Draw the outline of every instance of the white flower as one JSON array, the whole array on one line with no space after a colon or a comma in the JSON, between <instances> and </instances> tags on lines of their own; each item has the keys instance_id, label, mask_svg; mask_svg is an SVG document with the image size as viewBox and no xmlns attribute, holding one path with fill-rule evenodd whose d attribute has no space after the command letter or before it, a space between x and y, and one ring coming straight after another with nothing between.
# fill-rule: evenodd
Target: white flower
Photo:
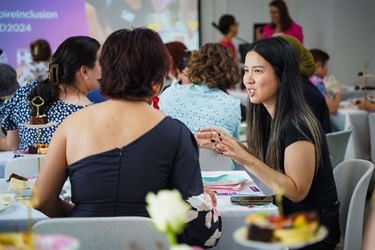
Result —
<instances>
[{"instance_id":1,"label":"white flower","mask_svg":"<svg viewBox=\"0 0 375 250\"><path fill-rule=\"evenodd\" d=\"M159 231L164 233L168 233L172 232L177 234L181 233L184 227L187 220L188 212L190 209L190 205L183 200L181 195L178 190L160 190L156 196L154 193L148 193L146 197L147 206L147 210L153 220L156 227Z\"/></svg>"}]
</instances>

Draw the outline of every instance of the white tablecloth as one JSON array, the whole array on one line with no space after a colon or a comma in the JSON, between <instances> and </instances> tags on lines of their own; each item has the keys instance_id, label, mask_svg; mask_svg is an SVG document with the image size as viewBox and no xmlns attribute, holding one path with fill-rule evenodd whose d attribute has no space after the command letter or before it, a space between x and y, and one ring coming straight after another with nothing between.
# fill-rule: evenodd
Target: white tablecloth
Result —
<instances>
[{"instance_id":1,"label":"white tablecloth","mask_svg":"<svg viewBox=\"0 0 375 250\"><path fill-rule=\"evenodd\" d=\"M333 131L337 131L344 130L348 129L350 126L353 127L353 131L349 140L344 160L351 159L360 159L371 160L370 130L368 120L369 112L362 110L343 109L339 109L337 113L330 116Z\"/></svg>"},{"instance_id":2,"label":"white tablecloth","mask_svg":"<svg viewBox=\"0 0 375 250\"><path fill-rule=\"evenodd\" d=\"M244 220L249 214L261 212L267 212L273 215L278 215L278 208L273 205L263 206L265 207L250 208L246 206L234 205L230 202L230 196L225 196L221 195L217 197L218 202L217 209L221 216L222 220L222 235L218 245L215 249L250 249L241 246L234 242L233 237L233 232L237 229L244 225ZM23 231L27 229L27 221L28 217L27 209L24 205L17 201L9 208L1 212L0 213L0 232L11 232ZM261 190L256 192L249 188L254 186L258 187L248 174L244 171L211 171L209 172L202 172L202 176L217 176L223 174L236 174L245 177L247 180L246 184L241 192L244 193L250 193L260 195L264 195ZM33 224L41 220L48 219L48 217L38 211L32 209L32 213L31 216ZM4 190L5 184L5 179L0 179L0 192L7 192Z\"/></svg>"},{"instance_id":3,"label":"white tablecloth","mask_svg":"<svg viewBox=\"0 0 375 250\"><path fill-rule=\"evenodd\" d=\"M245 218L250 214L262 212L266 212L272 215L279 215L278 208L275 206L267 206L255 208L248 208L247 206L233 205L230 201L230 196L217 196L218 203L217 208L221 216L222 220L222 233L221 238L216 248L212 248L214 249L227 250L232 249L245 250L245 249L249 250L249 248L241 246L234 241L233 236L233 232L244 225ZM211 171L209 172L202 172L202 177L209 176L217 176L223 174L234 174L239 175L245 177L248 181L240 193L245 193L257 195L264 195L263 191L255 192L249 187L258 186L245 171Z\"/></svg>"},{"instance_id":4,"label":"white tablecloth","mask_svg":"<svg viewBox=\"0 0 375 250\"><path fill-rule=\"evenodd\" d=\"M5 166L8 161L13 158L14 155L12 151L2 151L4 152L0 152L0 178L4 178L4 174Z\"/></svg>"}]
</instances>

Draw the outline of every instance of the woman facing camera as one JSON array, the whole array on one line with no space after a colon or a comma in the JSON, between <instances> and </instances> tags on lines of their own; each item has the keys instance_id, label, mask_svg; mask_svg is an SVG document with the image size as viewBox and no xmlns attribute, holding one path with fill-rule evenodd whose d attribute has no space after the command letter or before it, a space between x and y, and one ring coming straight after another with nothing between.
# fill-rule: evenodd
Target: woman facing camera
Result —
<instances>
[{"instance_id":1,"label":"woman facing camera","mask_svg":"<svg viewBox=\"0 0 375 250\"><path fill-rule=\"evenodd\" d=\"M92 104L86 96L87 92L97 88L101 77L101 70L98 60L100 45L98 41L92 38L85 36L75 36L67 39L58 47L52 58L52 61L49 67L49 78L42 82L35 81L27 84L16 91L12 97L5 103L2 110L4 115L4 119L2 123L2 129L7 132L7 142L10 148L14 151L18 149L23 150L27 150L30 144L37 143L37 130L34 128L28 128L20 124L30 122L30 116L36 116L36 109L31 103L35 96L39 96L43 98L44 102L39 111L40 115L47 115L49 122L55 122L56 126L40 129L40 143L49 143L53 134L61 122L69 115L79 110ZM36 102L41 101L37 98Z\"/></svg>"},{"instance_id":2,"label":"woman facing camera","mask_svg":"<svg viewBox=\"0 0 375 250\"><path fill-rule=\"evenodd\" d=\"M283 208L286 215L291 213L305 211L316 211L319 215L321 223L329 229L329 236L321 242L313 245L308 249L334 249L340 239L339 222L339 202L325 135L315 116L303 97L298 63L294 54L293 48L287 41L280 37L259 40L253 44L246 56L244 67L245 71L243 80L250 98L248 125L248 148L244 147L242 143L221 130L210 128L202 129L196 136L200 144L211 148L213 143L221 151L222 155L229 157L245 167L269 187L283 194Z\"/></svg>"},{"instance_id":3,"label":"woman facing camera","mask_svg":"<svg viewBox=\"0 0 375 250\"><path fill-rule=\"evenodd\" d=\"M224 130L232 136L238 137L238 130L241 119L241 114L240 101L226 93L226 90L235 86L240 80L239 70L233 59L233 53L226 47L220 44L214 43L208 43L202 47L199 51L193 51L191 56L188 61L186 73L192 83L183 85L178 82L174 83L160 95L159 109L166 114L181 121L194 133L205 127L216 127Z\"/></svg>"},{"instance_id":4,"label":"woman facing camera","mask_svg":"<svg viewBox=\"0 0 375 250\"><path fill-rule=\"evenodd\" d=\"M145 199L147 192L156 192L163 189L178 189L185 200L192 197L204 204L207 209L198 211L198 217L190 221L179 241L208 248L214 246L220 236L220 218L214 215L214 208L211 204L211 193L203 195L204 191L198 157L198 147L194 137L182 123L163 114L151 106L152 98L160 92L169 69L169 61L168 53L159 35L150 29L137 28L133 30L124 29L116 31L109 36L103 46L100 61L102 68L101 91L109 100L84 109L68 117L57 130L52 140L35 185L37 192L33 192L33 196L39 196L40 203L36 208L50 217L133 216L148 216ZM73 204L67 203L59 198L60 191L69 176L71 184ZM204 226L206 216L212 219L209 227Z\"/></svg>"}]
</instances>

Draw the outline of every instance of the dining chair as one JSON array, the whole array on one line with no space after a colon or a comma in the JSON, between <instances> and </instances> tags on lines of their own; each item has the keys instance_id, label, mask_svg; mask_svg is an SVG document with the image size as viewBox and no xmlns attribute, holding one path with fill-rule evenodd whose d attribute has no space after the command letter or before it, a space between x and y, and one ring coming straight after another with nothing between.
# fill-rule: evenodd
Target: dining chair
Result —
<instances>
[{"instance_id":1,"label":"dining chair","mask_svg":"<svg viewBox=\"0 0 375 250\"><path fill-rule=\"evenodd\" d=\"M38 173L39 172L39 168L42 164L44 157L39 158L37 157L20 157L18 158L14 158L7 162L5 166L4 173L4 178L9 178L9 176L13 173L23 176L34 175ZM40 163L38 163L38 158L40 161Z\"/></svg>"},{"instance_id":2,"label":"dining chair","mask_svg":"<svg viewBox=\"0 0 375 250\"><path fill-rule=\"evenodd\" d=\"M48 219L37 222L32 228L33 232L40 234L61 234L73 236L80 241L80 250L124 249L169 249L169 244L166 235L160 233L155 230L153 222L151 218L133 216L121 217L87 217L81 218L77 217Z\"/></svg>"},{"instance_id":3,"label":"dining chair","mask_svg":"<svg viewBox=\"0 0 375 250\"><path fill-rule=\"evenodd\" d=\"M199 151L199 159L201 170L202 171L227 171L232 170L232 162L230 158L229 157L225 157L217 153L210 149L204 148L200 148Z\"/></svg>"},{"instance_id":4,"label":"dining chair","mask_svg":"<svg viewBox=\"0 0 375 250\"><path fill-rule=\"evenodd\" d=\"M334 178L336 183L338 198L340 202L339 218L341 235L341 240L343 243L343 250L361 249L362 239L363 219L366 194L371 176L374 169L374 164L370 161L358 159L351 159L342 162L333 169Z\"/></svg>"},{"instance_id":5,"label":"dining chair","mask_svg":"<svg viewBox=\"0 0 375 250\"><path fill-rule=\"evenodd\" d=\"M354 128L350 127L347 130L329 133L326 134L326 138L328 145L332 166L334 168L345 159L345 155L349 139L353 129Z\"/></svg>"}]
</instances>

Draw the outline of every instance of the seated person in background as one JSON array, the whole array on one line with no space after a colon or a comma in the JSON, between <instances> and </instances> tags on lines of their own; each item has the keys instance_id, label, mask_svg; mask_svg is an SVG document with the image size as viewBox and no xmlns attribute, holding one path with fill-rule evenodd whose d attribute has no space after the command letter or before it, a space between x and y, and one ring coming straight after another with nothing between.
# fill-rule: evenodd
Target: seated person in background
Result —
<instances>
[{"instance_id":1,"label":"seated person in background","mask_svg":"<svg viewBox=\"0 0 375 250\"><path fill-rule=\"evenodd\" d=\"M375 111L375 103L371 102L372 101L365 99L367 100L357 100L356 105L362 110L373 111L371 112Z\"/></svg>"},{"instance_id":2,"label":"seated person in background","mask_svg":"<svg viewBox=\"0 0 375 250\"><path fill-rule=\"evenodd\" d=\"M78 111L65 119L54 135L40 172L34 187L33 197L38 197L40 204L34 207L50 217L133 216L149 217L146 207L145 198L148 192L157 192L164 189L177 189L185 200L194 197L199 205L208 209L198 210L197 217L191 220L178 240L202 247L214 247L220 236L221 219L215 215L210 196L215 200L214 194L207 189L208 194L203 194L204 190L199 162L199 152L195 138L184 124L162 113L151 106L153 96L158 95L161 90L170 65L167 51L159 35L153 29L137 28L132 30L123 29L113 32L104 43L100 60L102 68L101 91L109 100ZM70 177L73 204L58 199L64 183ZM193 210L198 209L194 203Z\"/></svg>"},{"instance_id":3,"label":"seated person in background","mask_svg":"<svg viewBox=\"0 0 375 250\"><path fill-rule=\"evenodd\" d=\"M173 82L178 81L178 74L177 67L182 55L187 49L187 48L182 42L176 41L174 42L170 42L165 44L171 60L171 64L170 69L167 76L167 79L163 87L162 91L170 86Z\"/></svg>"},{"instance_id":4,"label":"seated person in background","mask_svg":"<svg viewBox=\"0 0 375 250\"><path fill-rule=\"evenodd\" d=\"M191 81L188 75L187 70L187 63L192 53L191 51L186 51L182 54L177 66L177 71L178 83L181 85L191 84Z\"/></svg>"},{"instance_id":5,"label":"seated person in background","mask_svg":"<svg viewBox=\"0 0 375 250\"><path fill-rule=\"evenodd\" d=\"M232 51L234 55L234 59L237 64L239 63L239 60L237 51L236 51L234 43L232 41L233 38L237 35L238 31L238 27L239 25L234 16L232 15L227 14L222 16L221 17L219 21L219 25L212 23L214 27L218 29L222 34L223 36L219 43L227 47Z\"/></svg>"},{"instance_id":6,"label":"seated person in background","mask_svg":"<svg viewBox=\"0 0 375 250\"><path fill-rule=\"evenodd\" d=\"M263 38L267 38L284 34L294 36L300 42L303 44L303 30L301 26L294 22L292 18L290 17L286 3L282 0L275 0L269 3L269 10L271 19L271 23L267 24L263 27L256 28L256 39L258 40Z\"/></svg>"},{"instance_id":7,"label":"seated person in background","mask_svg":"<svg viewBox=\"0 0 375 250\"><path fill-rule=\"evenodd\" d=\"M325 78L327 74L328 70L328 65L329 55L325 52L321 50L317 49L311 49L310 51L312 54L314 58L315 62L315 70L314 75L310 77L310 81L314 84L325 98L330 114L335 114L337 111L341 102L343 97L341 92L337 91L333 94L333 98L331 98L329 93L325 84Z\"/></svg>"},{"instance_id":8,"label":"seated person in background","mask_svg":"<svg viewBox=\"0 0 375 250\"><path fill-rule=\"evenodd\" d=\"M309 106L305 101L303 96L298 67L293 48L287 41L280 37L275 37L260 40L252 44L245 60L243 81L246 86L250 99L248 127L247 149L242 143L223 131L213 128L206 128L201 130L195 135L200 145L211 148L214 144L223 156L230 157L257 177L266 185L283 196L283 210L285 215L297 212L314 211L318 213L321 223L328 228L329 234L324 240L308 247L308 249L334 249L340 240L339 217L339 204L334 176L325 135Z\"/></svg>"},{"instance_id":9,"label":"seated person in background","mask_svg":"<svg viewBox=\"0 0 375 250\"><path fill-rule=\"evenodd\" d=\"M28 83L34 81L43 81L47 79L47 72L49 68L49 64L51 59L51 49L49 43L45 40L39 39L30 43L30 53L32 58L31 62L17 68L18 76L18 81L21 87L26 85Z\"/></svg>"},{"instance_id":10,"label":"seated person in background","mask_svg":"<svg viewBox=\"0 0 375 250\"><path fill-rule=\"evenodd\" d=\"M49 78L42 82L32 82L17 90L14 94L4 105L2 109L4 117L2 124L2 129L7 131L7 141L9 146L13 151L20 150L27 150L30 144L36 143L37 137L37 130L33 128L28 128L20 124L25 123L29 123L30 116L36 116L36 111L35 107L31 105L31 100L36 96L41 96L44 100L44 105L40 107L40 115L47 114L49 122L56 122L56 125L46 128L40 129L40 143L49 143L55 131L60 124L68 115L92 104L86 97L87 92L98 87L98 81L101 77L101 70L98 60L100 46L99 42L92 38L84 36L77 36L66 39L57 49L52 58L51 66L49 70Z\"/></svg>"},{"instance_id":11,"label":"seated person in background","mask_svg":"<svg viewBox=\"0 0 375 250\"><path fill-rule=\"evenodd\" d=\"M1 107L3 106L4 102L8 100L10 96L12 96L15 91L20 87L17 81L17 77L16 72L10 65L6 64L0 63L0 122L1 122L3 118L2 109ZM0 131L0 151L9 151L10 149L8 145L7 146L7 141L5 133L2 132L4 131Z\"/></svg>"},{"instance_id":12,"label":"seated person in background","mask_svg":"<svg viewBox=\"0 0 375 250\"><path fill-rule=\"evenodd\" d=\"M291 44L294 49L298 61L299 67L299 71L301 76L302 84L302 89L304 97L307 103L313 111L320 124L323 129L324 133L328 133L332 132L330 119L330 115L328 107L324 97L309 79L314 73L315 69L315 62L313 57L309 50L304 47L295 37L288 35L281 35L282 38L286 40Z\"/></svg>"},{"instance_id":13,"label":"seated person in background","mask_svg":"<svg viewBox=\"0 0 375 250\"><path fill-rule=\"evenodd\" d=\"M239 69L233 59L233 53L226 47L217 43L207 43L197 51L193 51L187 66L187 73L192 83L185 85L181 85L177 82L174 83L160 95L160 100L159 105L162 112L182 122L189 128L192 133L197 133L202 127L216 127L224 130L231 135L238 138L238 131L241 119L240 101L226 93L226 90L236 85L240 81Z\"/></svg>"}]
</instances>

